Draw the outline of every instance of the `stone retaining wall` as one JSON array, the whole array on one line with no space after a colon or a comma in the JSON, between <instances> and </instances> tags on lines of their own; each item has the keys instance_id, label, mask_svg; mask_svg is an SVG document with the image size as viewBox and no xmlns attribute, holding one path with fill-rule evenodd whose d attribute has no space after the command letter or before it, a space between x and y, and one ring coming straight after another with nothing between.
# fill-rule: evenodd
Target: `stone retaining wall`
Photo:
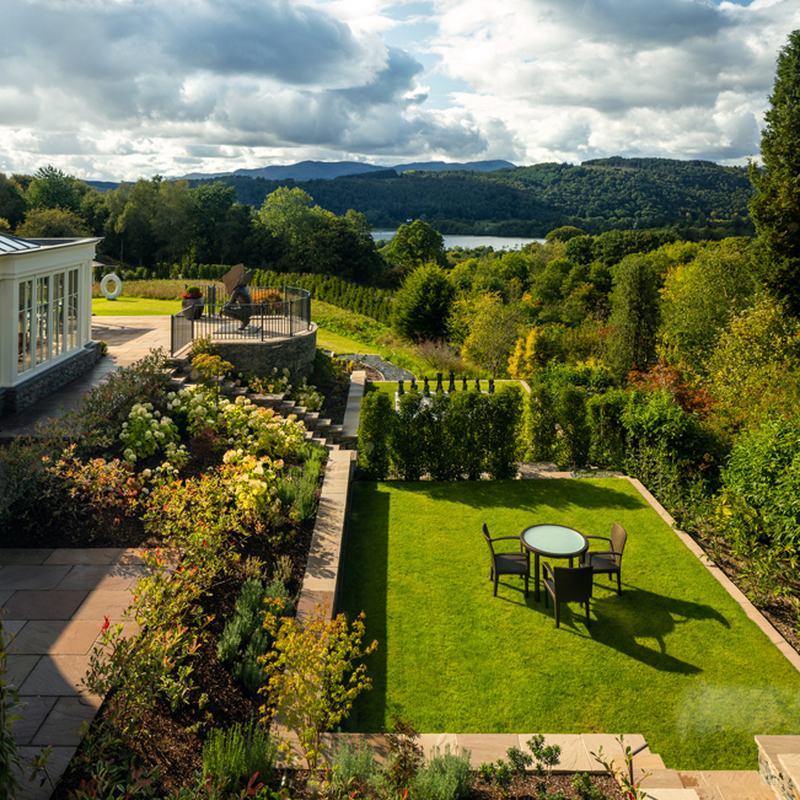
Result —
<instances>
[{"instance_id":1,"label":"stone retaining wall","mask_svg":"<svg viewBox=\"0 0 800 800\"><path fill-rule=\"evenodd\" d=\"M248 371L260 375L267 375L274 369L289 368L292 379L309 378L313 369L316 352L316 340L317 326L312 322L309 330L300 332L290 337L273 338L262 341L258 340L213 340L214 348L222 358L234 364L236 371Z\"/></svg>"},{"instance_id":2,"label":"stone retaining wall","mask_svg":"<svg viewBox=\"0 0 800 800\"><path fill-rule=\"evenodd\" d=\"M100 342L89 342L82 350L42 371L16 386L7 388L0 396L0 417L18 413L54 392L92 369L102 355L102 346Z\"/></svg>"}]
</instances>

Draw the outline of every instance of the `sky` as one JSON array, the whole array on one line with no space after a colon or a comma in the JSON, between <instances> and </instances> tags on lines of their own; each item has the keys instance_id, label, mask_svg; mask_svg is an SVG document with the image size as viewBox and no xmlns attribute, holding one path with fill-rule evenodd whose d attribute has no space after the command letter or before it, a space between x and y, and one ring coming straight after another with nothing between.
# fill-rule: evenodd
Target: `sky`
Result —
<instances>
[{"instance_id":1,"label":"sky","mask_svg":"<svg viewBox=\"0 0 800 800\"><path fill-rule=\"evenodd\" d=\"M577 162L611 156L704 159L726 164L744 164L759 153L760 131L774 80L776 58L791 31L800 28L800 0L409 0L34 0L6 2L0 25L0 172L31 174L48 163L84 180L127 180L201 172L215 174L308 160L365 162L382 165L431 160L460 161L504 159L520 166L544 162Z\"/></svg>"}]
</instances>

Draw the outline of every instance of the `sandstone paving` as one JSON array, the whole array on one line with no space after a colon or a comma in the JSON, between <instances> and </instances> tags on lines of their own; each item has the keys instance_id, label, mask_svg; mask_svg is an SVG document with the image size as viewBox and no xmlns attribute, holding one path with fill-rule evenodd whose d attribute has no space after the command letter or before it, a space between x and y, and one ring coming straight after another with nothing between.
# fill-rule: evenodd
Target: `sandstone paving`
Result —
<instances>
[{"instance_id":1,"label":"sandstone paving","mask_svg":"<svg viewBox=\"0 0 800 800\"><path fill-rule=\"evenodd\" d=\"M87 594L85 599L72 616L73 619L81 619L98 620L100 625L107 615L112 622L122 620L126 611L132 602L132 593L128 590L98 590Z\"/></svg>"},{"instance_id":2,"label":"sandstone paving","mask_svg":"<svg viewBox=\"0 0 800 800\"><path fill-rule=\"evenodd\" d=\"M32 620L27 622L20 632L15 635L11 647L13 651L19 654L39 654L84 655L90 652L98 636L100 629L97 622L93 620Z\"/></svg>"},{"instance_id":3,"label":"sandstone paving","mask_svg":"<svg viewBox=\"0 0 800 800\"><path fill-rule=\"evenodd\" d=\"M68 573L58 584L58 589L128 590L134 587L138 581L147 574L148 570L142 566L112 564L108 565L78 565L73 566Z\"/></svg>"},{"instance_id":4,"label":"sandstone paving","mask_svg":"<svg viewBox=\"0 0 800 800\"><path fill-rule=\"evenodd\" d=\"M86 589L76 590L68 590L34 591L22 590L16 591L4 604L6 618L10 620L68 620L85 601L89 593Z\"/></svg>"},{"instance_id":5,"label":"sandstone paving","mask_svg":"<svg viewBox=\"0 0 800 800\"><path fill-rule=\"evenodd\" d=\"M87 661L87 656L63 655L42 655L19 688L20 695L69 696L88 693L87 689L82 685L82 680L86 673Z\"/></svg>"},{"instance_id":6,"label":"sandstone paving","mask_svg":"<svg viewBox=\"0 0 800 800\"><path fill-rule=\"evenodd\" d=\"M77 696L75 697L59 697L33 737L30 743L34 745L46 746L56 741L65 745L79 745L81 740L81 730L84 723L90 723L99 709L102 699L91 696Z\"/></svg>"},{"instance_id":7,"label":"sandstone paving","mask_svg":"<svg viewBox=\"0 0 800 800\"><path fill-rule=\"evenodd\" d=\"M57 548L49 552L43 563L48 564L91 565L103 565L115 563L141 563L141 558L136 555L137 551L132 549L116 548Z\"/></svg>"},{"instance_id":8,"label":"sandstone paving","mask_svg":"<svg viewBox=\"0 0 800 800\"><path fill-rule=\"evenodd\" d=\"M24 718L12 722L11 730L18 745L29 745L49 713L58 700L57 697L28 696L20 698L20 706L13 711Z\"/></svg>"},{"instance_id":9,"label":"sandstone paving","mask_svg":"<svg viewBox=\"0 0 800 800\"><path fill-rule=\"evenodd\" d=\"M49 548L8 548L6 549L0 549L0 565L33 564L43 564L54 551Z\"/></svg>"},{"instance_id":10,"label":"sandstone paving","mask_svg":"<svg viewBox=\"0 0 800 800\"><path fill-rule=\"evenodd\" d=\"M69 565L14 564L0 567L0 591L25 589L26 590L46 590L55 589L59 583L67 574L71 570Z\"/></svg>"},{"instance_id":11,"label":"sandstone paving","mask_svg":"<svg viewBox=\"0 0 800 800\"><path fill-rule=\"evenodd\" d=\"M38 781L34 783L28 782L26 774L22 777L22 789L17 794L17 800L49 800L58 779L69 764L77 748L77 745L53 745L46 766L47 779L44 785L40 785ZM21 758L28 761L33 757L41 753L41 748L34 746L24 746L18 749Z\"/></svg>"},{"instance_id":12,"label":"sandstone paving","mask_svg":"<svg viewBox=\"0 0 800 800\"><path fill-rule=\"evenodd\" d=\"M17 655L13 654L7 655L5 679L7 684L15 689L19 689L22 684L30 674L40 659L41 655Z\"/></svg>"}]
</instances>

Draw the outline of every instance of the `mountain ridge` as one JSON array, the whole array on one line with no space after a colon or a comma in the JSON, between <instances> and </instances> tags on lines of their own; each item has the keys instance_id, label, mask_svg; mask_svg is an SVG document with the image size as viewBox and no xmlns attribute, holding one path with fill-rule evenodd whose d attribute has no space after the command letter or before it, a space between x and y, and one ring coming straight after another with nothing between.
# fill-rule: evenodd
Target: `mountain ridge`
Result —
<instances>
[{"instance_id":1,"label":"mountain ridge","mask_svg":"<svg viewBox=\"0 0 800 800\"><path fill-rule=\"evenodd\" d=\"M179 178L187 180L203 180L226 177L240 177L263 178L270 180L294 180L298 181L317 180L331 180L338 177L390 170L397 172L420 171L438 172L447 171L464 171L487 172L516 167L513 163L503 160L489 160L469 162L446 162L442 161L412 162L390 166L382 166L361 162L344 161L328 162L307 160L288 165L273 165L265 167L249 169L239 169L231 172L209 173L189 173Z\"/></svg>"}]
</instances>

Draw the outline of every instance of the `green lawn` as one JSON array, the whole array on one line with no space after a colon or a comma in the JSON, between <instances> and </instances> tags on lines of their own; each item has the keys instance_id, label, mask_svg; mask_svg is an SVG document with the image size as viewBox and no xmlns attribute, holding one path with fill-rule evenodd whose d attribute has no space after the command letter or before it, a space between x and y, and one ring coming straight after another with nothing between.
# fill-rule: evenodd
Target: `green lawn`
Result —
<instances>
[{"instance_id":1,"label":"green lawn","mask_svg":"<svg viewBox=\"0 0 800 800\"><path fill-rule=\"evenodd\" d=\"M135 316L172 315L181 310L180 300L166 300L122 295L114 300L108 300L103 297L95 297L92 301L92 313L97 316Z\"/></svg>"},{"instance_id":2,"label":"green lawn","mask_svg":"<svg viewBox=\"0 0 800 800\"><path fill-rule=\"evenodd\" d=\"M347 725L353 730L372 733L391 726L391 713L400 712L422 732L641 733L669 767L687 769L756 769L755 734L793 734L800 730L800 676L626 480L613 479L430 483L356 483L345 556L343 607L350 616L366 611L367 637L379 639L379 650L367 660L375 688L360 697ZM545 521L566 524L586 533L607 535L614 520L626 527L629 537L623 563L623 594L618 597L606 575L597 578L588 630L580 606L562 607L561 629L555 629L552 609L523 596L521 578L502 577L497 599L492 597L487 548L480 531L486 521L492 536L517 534L527 525Z\"/></svg>"}]
</instances>

